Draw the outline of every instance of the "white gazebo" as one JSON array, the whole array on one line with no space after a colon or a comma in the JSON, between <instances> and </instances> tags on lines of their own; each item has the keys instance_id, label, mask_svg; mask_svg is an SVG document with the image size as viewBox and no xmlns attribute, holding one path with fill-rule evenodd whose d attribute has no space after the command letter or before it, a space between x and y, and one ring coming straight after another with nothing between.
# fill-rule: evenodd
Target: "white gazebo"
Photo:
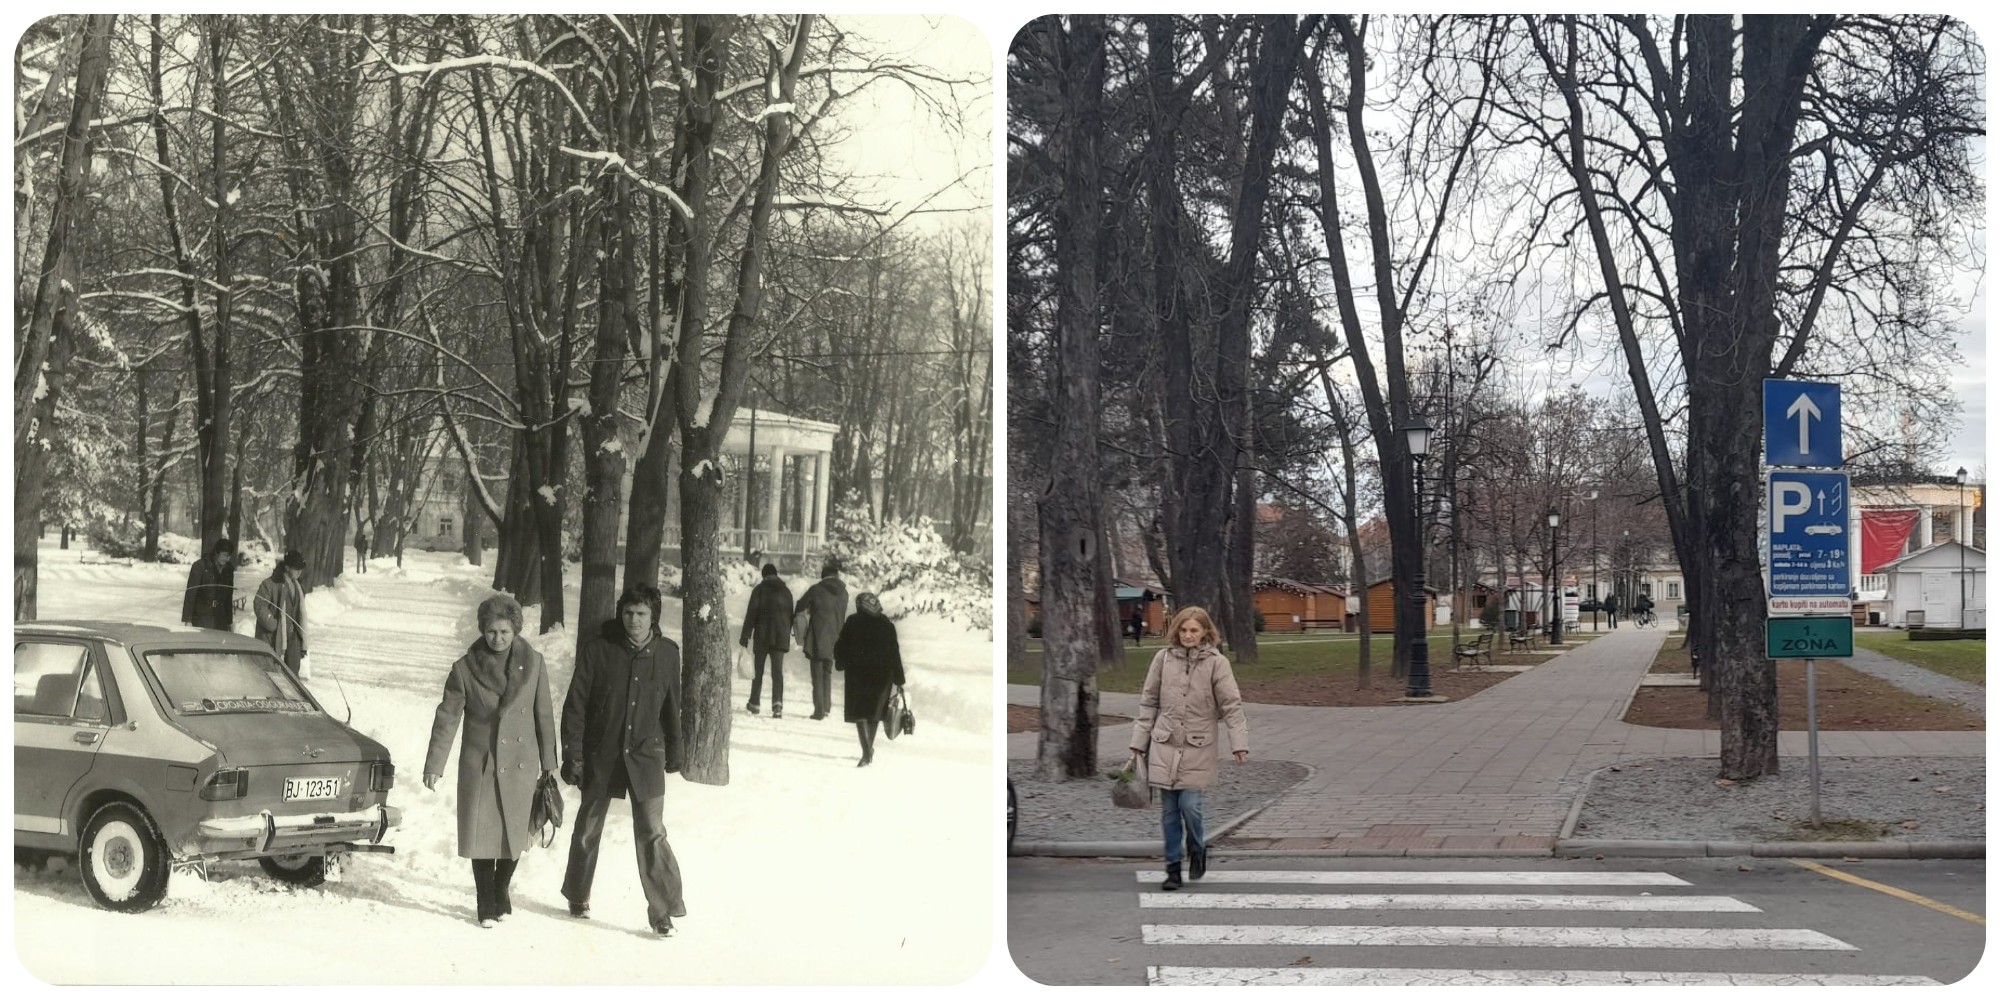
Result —
<instances>
[{"instance_id":1,"label":"white gazebo","mask_svg":"<svg viewBox=\"0 0 2000 1000\"><path fill-rule=\"evenodd\" d=\"M1984 551L1950 540L1913 551L1878 568L1876 575L1886 579L1887 624L1900 626L1957 627L1984 628L1985 582Z\"/></svg>"},{"instance_id":2,"label":"white gazebo","mask_svg":"<svg viewBox=\"0 0 2000 1000\"><path fill-rule=\"evenodd\" d=\"M724 515L720 543L724 552L750 553L756 558L773 562L789 572L812 568L826 541L833 444L839 425L752 407L739 409L724 440L725 489L731 511ZM662 542L671 559L679 562L681 542L676 495L673 499Z\"/></svg>"}]
</instances>

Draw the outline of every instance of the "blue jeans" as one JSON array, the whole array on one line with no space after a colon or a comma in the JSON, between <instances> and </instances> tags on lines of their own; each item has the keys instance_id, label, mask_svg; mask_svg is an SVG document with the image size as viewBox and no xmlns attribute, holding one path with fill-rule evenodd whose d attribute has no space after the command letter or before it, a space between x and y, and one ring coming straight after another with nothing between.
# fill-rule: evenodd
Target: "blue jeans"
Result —
<instances>
[{"instance_id":1,"label":"blue jeans","mask_svg":"<svg viewBox=\"0 0 2000 1000\"><path fill-rule=\"evenodd\" d=\"M1161 789L1162 826L1165 839L1165 859L1168 864L1178 864L1183 858L1184 842L1190 840L1200 849L1204 849L1205 835L1203 814L1204 792L1197 789L1175 790Z\"/></svg>"}]
</instances>

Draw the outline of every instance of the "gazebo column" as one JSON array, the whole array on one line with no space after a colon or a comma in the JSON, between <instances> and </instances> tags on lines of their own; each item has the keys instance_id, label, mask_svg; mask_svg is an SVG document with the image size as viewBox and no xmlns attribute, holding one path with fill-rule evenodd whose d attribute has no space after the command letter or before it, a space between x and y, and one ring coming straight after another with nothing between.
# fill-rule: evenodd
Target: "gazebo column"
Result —
<instances>
[{"instance_id":1,"label":"gazebo column","mask_svg":"<svg viewBox=\"0 0 2000 1000\"><path fill-rule=\"evenodd\" d=\"M815 498L809 531L820 536L823 542L826 534L829 517L828 502L830 483L831 452L821 451L815 454Z\"/></svg>"},{"instance_id":2,"label":"gazebo column","mask_svg":"<svg viewBox=\"0 0 2000 1000\"><path fill-rule=\"evenodd\" d=\"M785 455L784 448L774 446L769 450L770 480L766 493L766 507L763 527L766 533L765 550L768 554L776 550L783 487Z\"/></svg>"},{"instance_id":3,"label":"gazebo column","mask_svg":"<svg viewBox=\"0 0 2000 1000\"><path fill-rule=\"evenodd\" d=\"M1930 505L1921 505L1920 510L1920 517L1918 523L1918 532L1916 548L1921 549L1933 545L1933 529L1934 507Z\"/></svg>"}]
</instances>

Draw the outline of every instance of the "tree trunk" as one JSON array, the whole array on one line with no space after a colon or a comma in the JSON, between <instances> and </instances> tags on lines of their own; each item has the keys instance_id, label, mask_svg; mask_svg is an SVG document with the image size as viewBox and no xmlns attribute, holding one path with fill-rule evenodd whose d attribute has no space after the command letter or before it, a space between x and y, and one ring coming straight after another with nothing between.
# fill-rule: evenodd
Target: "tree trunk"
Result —
<instances>
[{"instance_id":1,"label":"tree trunk","mask_svg":"<svg viewBox=\"0 0 2000 1000\"><path fill-rule=\"evenodd\" d=\"M1056 223L1057 313L1054 376L1048 392L1056 422L1050 461L1051 478L1038 503L1044 656L1040 703L1041 730L1037 751L1037 774L1045 780L1093 777L1097 772L1099 625L1097 576L1102 538L1098 451L1099 379L1098 348L1102 109L1106 70L1105 27L1102 15L1077 15L1065 31L1056 17L1041 20L1055 45L1061 89L1073 114L1061 143L1064 187Z\"/></svg>"},{"instance_id":2,"label":"tree trunk","mask_svg":"<svg viewBox=\"0 0 2000 1000\"><path fill-rule=\"evenodd\" d=\"M680 473L683 574L682 653L682 713L686 754L685 779L706 784L727 785L730 780L729 754L733 699L729 651L734 648L728 628L720 535L721 512L724 501L719 467L710 461Z\"/></svg>"},{"instance_id":3,"label":"tree trunk","mask_svg":"<svg viewBox=\"0 0 2000 1000\"><path fill-rule=\"evenodd\" d=\"M51 441L56 432L56 406L72 355L77 295L77 266L70 240L86 196L91 155L88 125L96 116L106 80L114 15L88 15L84 20L84 34L69 117L61 149L57 193L32 299L16 308L18 343L14 390L15 516L15 566L14 611L16 621L37 618L38 547ZM17 276L17 290L30 284Z\"/></svg>"}]
</instances>

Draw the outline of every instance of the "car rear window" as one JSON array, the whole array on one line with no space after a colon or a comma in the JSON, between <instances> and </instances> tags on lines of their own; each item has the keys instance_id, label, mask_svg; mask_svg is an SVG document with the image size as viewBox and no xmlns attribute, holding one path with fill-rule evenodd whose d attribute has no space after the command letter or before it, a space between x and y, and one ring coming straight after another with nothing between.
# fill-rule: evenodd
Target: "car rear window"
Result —
<instances>
[{"instance_id":1,"label":"car rear window","mask_svg":"<svg viewBox=\"0 0 2000 1000\"><path fill-rule=\"evenodd\" d=\"M206 651L154 651L144 656L175 709L184 714L249 713L295 713L316 714L318 710L279 661L270 655L242 652Z\"/></svg>"}]
</instances>

